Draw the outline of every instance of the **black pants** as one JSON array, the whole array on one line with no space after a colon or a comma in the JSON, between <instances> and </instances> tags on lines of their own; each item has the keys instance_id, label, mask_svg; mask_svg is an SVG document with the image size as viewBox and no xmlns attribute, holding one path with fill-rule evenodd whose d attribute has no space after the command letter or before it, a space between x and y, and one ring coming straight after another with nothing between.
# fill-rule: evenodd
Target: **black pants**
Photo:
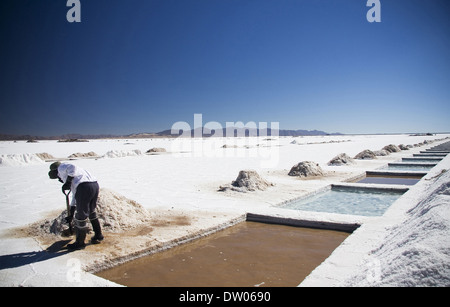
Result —
<instances>
[{"instance_id":1,"label":"black pants","mask_svg":"<svg viewBox=\"0 0 450 307\"><path fill-rule=\"evenodd\" d=\"M76 210L75 219L80 221L88 219L92 220L97 218L96 209L97 201L99 193L99 186L97 182L85 182L78 185L75 196L76 204Z\"/></svg>"}]
</instances>

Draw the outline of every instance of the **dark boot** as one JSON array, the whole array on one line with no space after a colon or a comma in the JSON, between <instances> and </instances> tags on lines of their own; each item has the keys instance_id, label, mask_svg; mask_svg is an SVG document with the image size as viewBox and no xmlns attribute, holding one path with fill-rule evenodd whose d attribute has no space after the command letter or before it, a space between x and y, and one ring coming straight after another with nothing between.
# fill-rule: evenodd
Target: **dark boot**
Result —
<instances>
[{"instance_id":1,"label":"dark boot","mask_svg":"<svg viewBox=\"0 0 450 307\"><path fill-rule=\"evenodd\" d=\"M76 236L76 238L75 243L69 244L67 246L68 249L71 250L80 250L85 248L86 246L85 242L86 234L87 233L86 228L75 228Z\"/></svg>"},{"instance_id":2,"label":"dark boot","mask_svg":"<svg viewBox=\"0 0 450 307\"><path fill-rule=\"evenodd\" d=\"M101 243L102 240L103 242L104 237L102 234L100 222L99 222L98 218L94 218L96 219L90 220L90 221L95 234L91 239L91 243L93 244L97 244Z\"/></svg>"}]
</instances>

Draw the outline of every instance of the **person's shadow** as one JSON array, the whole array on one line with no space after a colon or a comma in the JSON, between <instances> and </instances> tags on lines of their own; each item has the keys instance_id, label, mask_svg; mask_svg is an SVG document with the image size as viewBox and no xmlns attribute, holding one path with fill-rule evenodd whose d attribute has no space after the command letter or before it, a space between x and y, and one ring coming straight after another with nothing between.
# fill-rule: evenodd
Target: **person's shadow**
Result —
<instances>
[{"instance_id":1,"label":"person's shadow","mask_svg":"<svg viewBox=\"0 0 450 307\"><path fill-rule=\"evenodd\" d=\"M62 240L57 242L56 242L46 249L47 250L39 251L27 252L0 256L0 270L20 267L26 265L47 260L57 257L62 256L71 252L63 247L72 240Z\"/></svg>"}]
</instances>

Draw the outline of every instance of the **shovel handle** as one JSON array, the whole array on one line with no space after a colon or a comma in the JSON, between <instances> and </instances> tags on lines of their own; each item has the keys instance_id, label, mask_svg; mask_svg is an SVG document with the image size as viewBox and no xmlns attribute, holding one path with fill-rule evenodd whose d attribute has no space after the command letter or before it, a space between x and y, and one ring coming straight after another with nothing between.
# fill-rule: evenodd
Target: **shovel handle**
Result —
<instances>
[{"instance_id":1,"label":"shovel handle","mask_svg":"<svg viewBox=\"0 0 450 307\"><path fill-rule=\"evenodd\" d=\"M66 198L66 202L67 216L71 215L70 214L70 206L69 195L71 192L71 191L70 189L68 193L66 193L64 192ZM70 221L69 226L69 230L72 235L73 233L72 224Z\"/></svg>"}]
</instances>

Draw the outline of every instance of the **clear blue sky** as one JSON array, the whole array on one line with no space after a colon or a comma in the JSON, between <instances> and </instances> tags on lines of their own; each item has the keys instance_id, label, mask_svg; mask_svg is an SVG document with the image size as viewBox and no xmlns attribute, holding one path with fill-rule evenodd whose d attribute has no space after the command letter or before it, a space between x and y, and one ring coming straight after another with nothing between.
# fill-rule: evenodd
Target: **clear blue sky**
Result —
<instances>
[{"instance_id":1,"label":"clear blue sky","mask_svg":"<svg viewBox=\"0 0 450 307\"><path fill-rule=\"evenodd\" d=\"M203 113L203 122L218 121L224 125L228 121L280 122L280 129L317 129L329 132L358 133L425 132L450 131L450 0L381 0L381 23L368 23L366 0L81 0L81 23L69 23L66 19L66 0L1 0L0 5L0 133L16 134L53 135L68 133L97 134L126 134L136 132L157 132L171 127L176 121L185 121L193 125L193 113Z\"/></svg>"}]
</instances>

